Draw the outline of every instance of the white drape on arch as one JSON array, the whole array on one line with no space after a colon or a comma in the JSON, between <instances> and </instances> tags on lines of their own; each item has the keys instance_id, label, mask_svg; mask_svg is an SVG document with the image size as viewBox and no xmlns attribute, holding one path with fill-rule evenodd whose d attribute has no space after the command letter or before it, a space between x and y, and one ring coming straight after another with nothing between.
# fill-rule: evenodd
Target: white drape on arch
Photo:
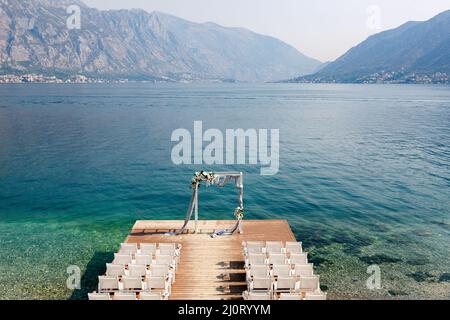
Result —
<instances>
[{"instance_id":1,"label":"white drape on arch","mask_svg":"<svg viewBox=\"0 0 450 320\"><path fill-rule=\"evenodd\" d=\"M238 206L235 212L236 220L237 220L235 225L227 229L218 231L212 235L212 237L235 234L237 232L242 233L242 223L244 206L243 205L243 173L230 172L206 173L200 172L202 173L197 173L193 180L192 185L193 191L188 210L186 214L185 221L182 227L174 234L178 235L182 234L186 229L194 213L195 221L195 233L199 232L198 231L198 195L200 182L204 182L208 185L214 185L219 187L223 187L231 182L234 182L236 188L239 189Z\"/></svg>"}]
</instances>

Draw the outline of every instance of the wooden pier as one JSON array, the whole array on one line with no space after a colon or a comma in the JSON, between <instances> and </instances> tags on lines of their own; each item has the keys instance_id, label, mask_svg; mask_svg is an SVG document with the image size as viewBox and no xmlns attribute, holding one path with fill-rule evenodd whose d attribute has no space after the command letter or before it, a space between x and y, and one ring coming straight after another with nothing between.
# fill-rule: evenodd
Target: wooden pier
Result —
<instances>
[{"instance_id":1,"label":"wooden pier","mask_svg":"<svg viewBox=\"0 0 450 320\"><path fill-rule=\"evenodd\" d=\"M229 300L242 299L242 292L247 289L245 280L244 261L242 253L242 240L288 241L296 241L295 236L286 220L244 220L243 225L243 234L211 238L210 234L218 230L226 229L233 225L236 221L212 220L206 221L199 221L199 233L194 234L194 222L190 222L185 233L178 236L167 235L168 232L174 232L183 225L183 221L137 221L125 242L130 243L167 243L174 242L182 245L180 261L175 280L169 300Z\"/></svg>"}]
</instances>

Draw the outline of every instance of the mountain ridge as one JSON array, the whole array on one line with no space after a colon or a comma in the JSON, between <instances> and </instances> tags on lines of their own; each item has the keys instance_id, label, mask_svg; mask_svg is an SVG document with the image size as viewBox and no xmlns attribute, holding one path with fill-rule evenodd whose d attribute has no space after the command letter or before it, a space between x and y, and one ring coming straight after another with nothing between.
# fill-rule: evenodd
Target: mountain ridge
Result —
<instances>
[{"instance_id":1,"label":"mountain ridge","mask_svg":"<svg viewBox=\"0 0 450 320\"><path fill-rule=\"evenodd\" d=\"M0 0L0 73L35 73L72 75L79 74L95 77L179 81L214 80L227 80L251 82L264 82L278 80L314 72L321 62L306 56L291 46L273 37L258 34L243 28L227 28L211 22L196 23L157 11L149 13L141 9L123 10L100 10L86 6L83 2L70 0L25 0L20 2L12 0ZM67 5L79 5L81 9L81 30L68 30L65 23L69 15L66 11Z\"/></svg>"},{"instance_id":2,"label":"mountain ridge","mask_svg":"<svg viewBox=\"0 0 450 320\"><path fill-rule=\"evenodd\" d=\"M349 50L335 61L323 67L320 71L313 74L295 78L287 82L416 82L447 82L450 71L450 26L450 10L447 10L426 21L421 22L415 21L409 21L396 28L378 33L369 37L364 41Z\"/></svg>"}]
</instances>

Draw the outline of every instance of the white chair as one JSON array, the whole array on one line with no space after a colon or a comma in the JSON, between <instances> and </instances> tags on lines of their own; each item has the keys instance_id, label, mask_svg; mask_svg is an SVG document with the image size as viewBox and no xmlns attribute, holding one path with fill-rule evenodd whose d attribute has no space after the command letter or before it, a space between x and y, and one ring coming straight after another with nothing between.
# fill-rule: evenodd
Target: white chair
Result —
<instances>
[{"instance_id":1,"label":"white chair","mask_svg":"<svg viewBox=\"0 0 450 320\"><path fill-rule=\"evenodd\" d=\"M169 275L170 271L170 266L166 264L163 264L159 265L153 264L152 266L151 264L150 273L149 271L150 276L155 277L166 277Z\"/></svg>"},{"instance_id":2,"label":"white chair","mask_svg":"<svg viewBox=\"0 0 450 320\"><path fill-rule=\"evenodd\" d=\"M166 264L159 264L161 265L156 264L152 264L151 267L150 272L150 276L155 277L161 277L168 278L170 283L172 284L174 283L176 279L175 278L176 274L174 269L171 269L170 265Z\"/></svg>"},{"instance_id":3,"label":"white chair","mask_svg":"<svg viewBox=\"0 0 450 320\"><path fill-rule=\"evenodd\" d=\"M173 256L169 255L166 255L156 254L155 260L153 264L160 265L169 265L172 267L176 270L177 265L176 260Z\"/></svg>"},{"instance_id":4,"label":"white chair","mask_svg":"<svg viewBox=\"0 0 450 320\"><path fill-rule=\"evenodd\" d=\"M147 269L146 265L131 264L128 268L128 275L131 277L144 277L147 273Z\"/></svg>"},{"instance_id":5,"label":"white chair","mask_svg":"<svg viewBox=\"0 0 450 320\"><path fill-rule=\"evenodd\" d=\"M296 264L294 270L294 274L297 276L313 276L314 274L313 264L300 265Z\"/></svg>"},{"instance_id":6,"label":"white chair","mask_svg":"<svg viewBox=\"0 0 450 320\"><path fill-rule=\"evenodd\" d=\"M245 291L244 293L243 291L243 296L244 300L251 300L255 301L262 300L272 300L272 296L270 292L253 292Z\"/></svg>"},{"instance_id":7,"label":"white chair","mask_svg":"<svg viewBox=\"0 0 450 320\"><path fill-rule=\"evenodd\" d=\"M303 293L309 292L311 293L320 292L320 287L319 276L300 276L300 291Z\"/></svg>"},{"instance_id":8,"label":"white chair","mask_svg":"<svg viewBox=\"0 0 450 320\"><path fill-rule=\"evenodd\" d=\"M136 297L136 293L130 293L116 292L114 295L113 300L124 301L128 301L137 300Z\"/></svg>"},{"instance_id":9,"label":"white chair","mask_svg":"<svg viewBox=\"0 0 450 320\"><path fill-rule=\"evenodd\" d=\"M266 255L261 253L249 253L249 255L246 259L246 265L247 267L257 265L263 265L267 264Z\"/></svg>"},{"instance_id":10,"label":"white chair","mask_svg":"<svg viewBox=\"0 0 450 320\"><path fill-rule=\"evenodd\" d=\"M171 256L174 258L174 262L177 266L179 262L179 260L180 252L177 245L174 243L160 243L159 246L159 253L158 253L155 255Z\"/></svg>"},{"instance_id":11,"label":"white chair","mask_svg":"<svg viewBox=\"0 0 450 320\"><path fill-rule=\"evenodd\" d=\"M268 258L269 264L274 265L279 265L286 264L288 261L285 254L283 253L270 253Z\"/></svg>"},{"instance_id":12,"label":"white chair","mask_svg":"<svg viewBox=\"0 0 450 320\"><path fill-rule=\"evenodd\" d=\"M144 301L149 301L162 300L162 296L160 292L141 292L140 295L139 300Z\"/></svg>"},{"instance_id":13,"label":"white chair","mask_svg":"<svg viewBox=\"0 0 450 320\"><path fill-rule=\"evenodd\" d=\"M285 252L287 253L291 253L298 254L303 252L302 245L302 243L300 242L286 242L285 248Z\"/></svg>"},{"instance_id":14,"label":"white chair","mask_svg":"<svg viewBox=\"0 0 450 320\"><path fill-rule=\"evenodd\" d=\"M290 277L292 274L292 270L291 266L286 264L278 265L276 265L276 264L272 266L272 276L281 277Z\"/></svg>"},{"instance_id":15,"label":"white chair","mask_svg":"<svg viewBox=\"0 0 450 320\"><path fill-rule=\"evenodd\" d=\"M252 277L266 278L267 277L270 275L270 271L267 265L252 265L248 270L247 268L246 274L247 280L251 280Z\"/></svg>"},{"instance_id":16,"label":"white chair","mask_svg":"<svg viewBox=\"0 0 450 320\"><path fill-rule=\"evenodd\" d=\"M151 265L152 263L152 256L147 254L137 254L136 253L134 262L135 264L144 265Z\"/></svg>"},{"instance_id":17,"label":"white chair","mask_svg":"<svg viewBox=\"0 0 450 320\"><path fill-rule=\"evenodd\" d=\"M297 283L296 279L293 277L278 277L274 284L274 289L276 293L285 292L291 293L298 292Z\"/></svg>"},{"instance_id":18,"label":"white chair","mask_svg":"<svg viewBox=\"0 0 450 320\"><path fill-rule=\"evenodd\" d=\"M159 246L159 253L163 255L170 255L174 256L179 255L179 251L177 249L177 245L174 243L160 243Z\"/></svg>"},{"instance_id":19,"label":"white chair","mask_svg":"<svg viewBox=\"0 0 450 320\"><path fill-rule=\"evenodd\" d=\"M245 241L242 243L244 248L244 253L247 255L251 253L254 253L259 254L263 253L264 243L261 241Z\"/></svg>"},{"instance_id":20,"label":"white chair","mask_svg":"<svg viewBox=\"0 0 450 320\"><path fill-rule=\"evenodd\" d=\"M249 288L251 292L256 291L270 291L270 293L273 289L273 282L271 277L253 277L248 283L248 288Z\"/></svg>"},{"instance_id":21,"label":"white chair","mask_svg":"<svg viewBox=\"0 0 450 320\"><path fill-rule=\"evenodd\" d=\"M131 254L114 254L114 257L113 264L123 265L127 265L132 263L132 258Z\"/></svg>"},{"instance_id":22,"label":"white chair","mask_svg":"<svg viewBox=\"0 0 450 320\"><path fill-rule=\"evenodd\" d=\"M145 282L146 286L146 291L148 291L157 290L162 292L163 296L167 296L170 292L170 285L167 278L165 277L155 277L151 276L146 278Z\"/></svg>"},{"instance_id":23,"label":"white chair","mask_svg":"<svg viewBox=\"0 0 450 320\"><path fill-rule=\"evenodd\" d=\"M309 292L305 294L305 296L304 300L327 300L327 293L322 292L314 293L309 293Z\"/></svg>"},{"instance_id":24,"label":"white chair","mask_svg":"<svg viewBox=\"0 0 450 320\"><path fill-rule=\"evenodd\" d=\"M117 291L119 290L119 281L118 277L112 276L99 276L98 279L98 292L101 293L105 293Z\"/></svg>"},{"instance_id":25,"label":"white chair","mask_svg":"<svg viewBox=\"0 0 450 320\"><path fill-rule=\"evenodd\" d=\"M121 246L120 251L119 249L119 254L133 254L137 253L138 249L138 247L136 243L129 243L131 244L126 243L122 243Z\"/></svg>"},{"instance_id":26,"label":"white chair","mask_svg":"<svg viewBox=\"0 0 450 320\"><path fill-rule=\"evenodd\" d=\"M289 262L294 265L307 265L308 263L308 254L306 253L300 253L296 254L292 253L290 256Z\"/></svg>"},{"instance_id":27,"label":"white chair","mask_svg":"<svg viewBox=\"0 0 450 320\"><path fill-rule=\"evenodd\" d=\"M279 299L280 300L302 300L301 294L281 293Z\"/></svg>"},{"instance_id":28,"label":"white chair","mask_svg":"<svg viewBox=\"0 0 450 320\"><path fill-rule=\"evenodd\" d=\"M155 253L156 255L157 247L155 243L141 243L139 252L140 254L144 254L152 256L153 256Z\"/></svg>"},{"instance_id":29,"label":"white chair","mask_svg":"<svg viewBox=\"0 0 450 320\"><path fill-rule=\"evenodd\" d=\"M88 299L94 301L98 301L109 300L107 301L111 300L111 297L109 293L88 293Z\"/></svg>"},{"instance_id":30,"label":"white chair","mask_svg":"<svg viewBox=\"0 0 450 320\"><path fill-rule=\"evenodd\" d=\"M282 253L282 250L283 246L281 241L266 241L266 253Z\"/></svg>"},{"instance_id":31,"label":"white chair","mask_svg":"<svg viewBox=\"0 0 450 320\"><path fill-rule=\"evenodd\" d=\"M142 291L142 281L141 277L124 276L122 279L121 284L122 282L122 290L125 291L129 291L138 292Z\"/></svg>"},{"instance_id":32,"label":"white chair","mask_svg":"<svg viewBox=\"0 0 450 320\"><path fill-rule=\"evenodd\" d=\"M125 275L125 269L124 265L120 264L106 264L106 275L109 276L120 277Z\"/></svg>"}]
</instances>

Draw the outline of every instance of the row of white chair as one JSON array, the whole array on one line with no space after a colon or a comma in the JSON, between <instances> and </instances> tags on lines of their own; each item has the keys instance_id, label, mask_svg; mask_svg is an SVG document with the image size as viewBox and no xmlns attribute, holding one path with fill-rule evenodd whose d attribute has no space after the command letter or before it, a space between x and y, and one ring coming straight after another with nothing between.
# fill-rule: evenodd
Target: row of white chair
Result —
<instances>
[{"instance_id":1,"label":"row of white chair","mask_svg":"<svg viewBox=\"0 0 450 320\"><path fill-rule=\"evenodd\" d=\"M308 253L267 253L269 254L263 253L250 253L245 256L245 266L248 267L252 265L280 265L284 264L299 265L304 265L308 264Z\"/></svg>"},{"instance_id":2,"label":"row of white chair","mask_svg":"<svg viewBox=\"0 0 450 320\"><path fill-rule=\"evenodd\" d=\"M135 254L134 256L131 254L114 254L114 259L112 264L118 265L129 266L134 264L141 265L145 265L149 266L153 264L159 265L166 265L167 264L176 269L179 261L179 257L171 255L157 253L154 257L150 255L146 254Z\"/></svg>"},{"instance_id":3,"label":"row of white chair","mask_svg":"<svg viewBox=\"0 0 450 320\"><path fill-rule=\"evenodd\" d=\"M144 279L141 277L124 276L119 278L120 277L108 276L99 276L98 293L113 293L118 291L121 292L132 292L151 291L155 290L161 292L165 296L169 296L171 288L171 283L170 278L162 276L149 276Z\"/></svg>"},{"instance_id":4,"label":"row of white chair","mask_svg":"<svg viewBox=\"0 0 450 320\"><path fill-rule=\"evenodd\" d=\"M253 253L302 253L303 251L301 242L286 242L284 245L282 241L244 241L242 244L244 248L244 254Z\"/></svg>"},{"instance_id":5,"label":"row of white chair","mask_svg":"<svg viewBox=\"0 0 450 320\"><path fill-rule=\"evenodd\" d=\"M249 278L247 283L249 291L267 291L277 293L285 292L292 293L297 293L316 292L320 291L319 276L292 276L282 277L280 276L275 278L268 276L264 277L252 277L250 280Z\"/></svg>"},{"instance_id":6,"label":"row of white chair","mask_svg":"<svg viewBox=\"0 0 450 320\"><path fill-rule=\"evenodd\" d=\"M130 264L127 268L123 265L113 264L106 264L106 276L111 276L120 277L125 276L144 277L149 276L158 277L162 276L166 277L170 277L173 283L175 280L175 270L167 264L156 264L146 265Z\"/></svg>"},{"instance_id":7,"label":"row of white chair","mask_svg":"<svg viewBox=\"0 0 450 320\"><path fill-rule=\"evenodd\" d=\"M326 299L326 294L320 291L320 276L315 276L313 265L308 263L308 253L303 252L302 243L298 242L286 242L283 247L282 241L243 241L247 284L248 290L243 293L244 299L249 300L297 300L306 299L307 295L309 300L321 300Z\"/></svg>"},{"instance_id":8,"label":"row of white chair","mask_svg":"<svg viewBox=\"0 0 450 320\"><path fill-rule=\"evenodd\" d=\"M112 296L108 293L89 293L88 296L89 300L94 300L98 301L107 300L107 301L112 300L140 300L144 301L155 300L163 300L164 298L161 293L153 292L142 292L138 294L134 292L115 292Z\"/></svg>"},{"instance_id":9,"label":"row of white chair","mask_svg":"<svg viewBox=\"0 0 450 320\"><path fill-rule=\"evenodd\" d=\"M104 276L99 276L98 281L98 291L89 295L89 300L106 300L111 299L111 294L114 294L114 300L133 300L133 293L136 300L136 294L145 298L140 300L150 300L149 297L155 297L159 294L162 299L167 299L171 292L171 287L175 280L175 275L180 253L181 245L170 243L151 244L141 243L140 245L136 244L122 244L119 253L115 254L113 262L106 264L106 272Z\"/></svg>"},{"instance_id":10,"label":"row of white chair","mask_svg":"<svg viewBox=\"0 0 450 320\"><path fill-rule=\"evenodd\" d=\"M143 243L139 244L135 243L122 243L118 254L132 254L130 255L139 254L154 255L158 253L164 255L179 255L181 250L181 245L174 243L159 243L159 246L155 243Z\"/></svg>"},{"instance_id":11,"label":"row of white chair","mask_svg":"<svg viewBox=\"0 0 450 320\"><path fill-rule=\"evenodd\" d=\"M269 276L274 277L305 276L314 276L314 271L313 264L307 264L303 265L295 264L297 265L284 264L278 265L276 264L271 266L267 265L250 265L246 270L246 278L250 279L254 277L267 277Z\"/></svg>"},{"instance_id":12,"label":"row of white chair","mask_svg":"<svg viewBox=\"0 0 450 320\"><path fill-rule=\"evenodd\" d=\"M313 293L308 292L304 294L292 293L282 293L278 296L274 296L269 292L254 292L244 291L243 296L244 300L288 300L327 300L327 294L323 292Z\"/></svg>"}]
</instances>

